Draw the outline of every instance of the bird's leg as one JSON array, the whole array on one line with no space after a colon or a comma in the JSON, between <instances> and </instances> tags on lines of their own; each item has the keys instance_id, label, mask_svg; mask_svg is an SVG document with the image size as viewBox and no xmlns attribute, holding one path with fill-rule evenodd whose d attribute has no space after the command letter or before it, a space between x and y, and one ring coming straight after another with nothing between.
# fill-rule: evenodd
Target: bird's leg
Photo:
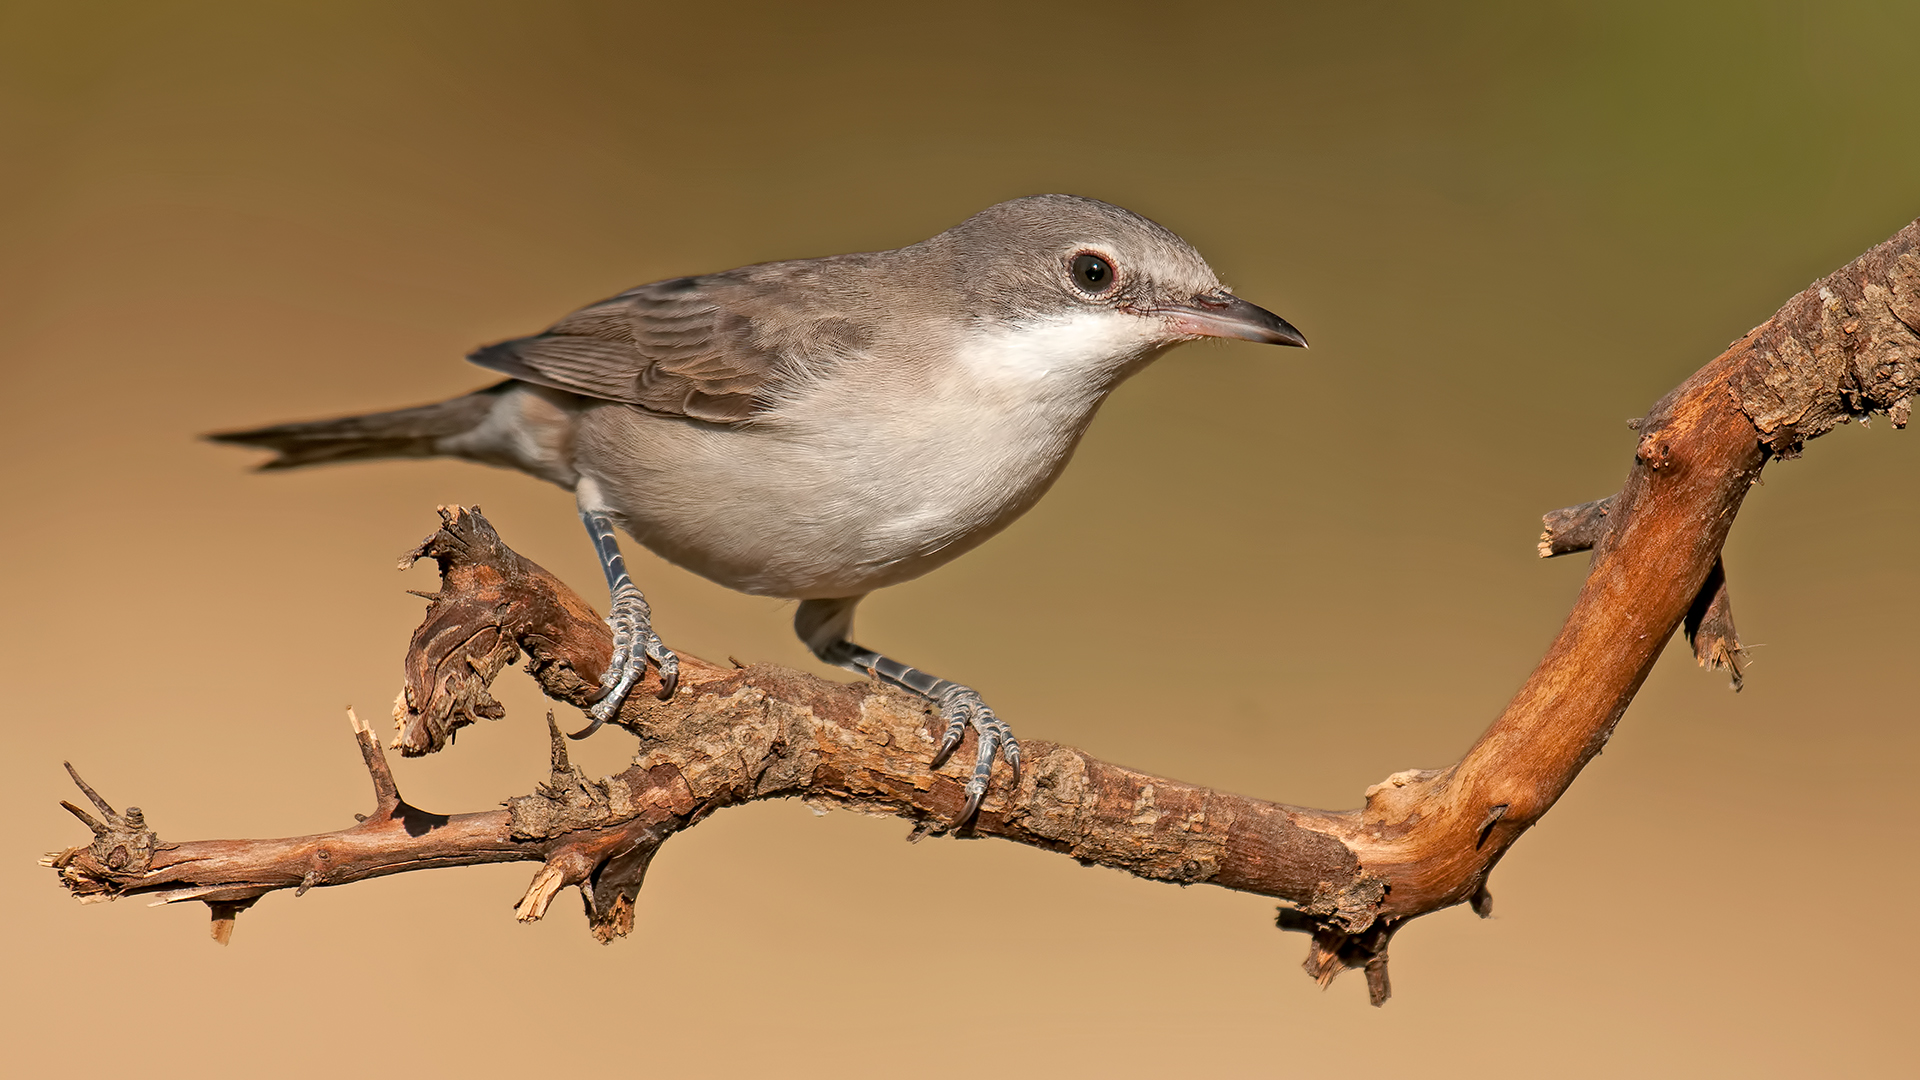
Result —
<instances>
[{"instance_id":1,"label":"bird's leg","mask_svg":"<svg viewBox=\"0 0 1920 1080\"><path fill-rule=\"evenodd\" d=\"M610 609L607 621L613 633L613 651L589 710L590 724L570 738L583 739L616 715L634 685L644 676L649 659L660 671L662 687L659 698L665 700L671 697L677 684L678 668L677 657L667 649L650 625L650 607L626 570L611 517L600 500L597 484L583 477L577 491L579 513L593 541L610 589Z\"/></svg>"},{"instance_id":2,"label":"bird's leg","mask_svg":"<svg viewBox=\"0 0 1920 1080\"><path fill-rule=\"evenodd\" d=\"M966 800L956 824L963 824L974 817L986 793L996 752L1008 762L1016 789L1020 781L1020 748L1010 729L971 687L942 679L849 641L853 611L861 597L802 601L795 619L796 632L819 660L866 674L880 681L908 691L935 703L947 725L929 768L939 770L959 746L969 725L977 732L977 751L972 774L965 788Z\"/></svg>"}]
</instances>

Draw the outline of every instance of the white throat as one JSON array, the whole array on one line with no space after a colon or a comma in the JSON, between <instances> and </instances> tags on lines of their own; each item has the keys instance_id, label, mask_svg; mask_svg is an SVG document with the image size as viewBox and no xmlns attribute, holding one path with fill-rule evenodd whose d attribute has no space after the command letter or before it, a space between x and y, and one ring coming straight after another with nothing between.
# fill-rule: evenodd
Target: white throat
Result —
<instances>
[{"instance_id":1,"label":"white throat","mask_svg":"<svg viewBox=\"0 0 1920 1080\"><path fill-rule=\"evenodd\" d=\"M1047 396L1104 391L1136 362L1161 346L1163 329L1149 319L1119 311L1095 310L971 331L965 336L957 359L964 375L985 387L999 387L1011 392Z\"/></svg>"}]
</instances>

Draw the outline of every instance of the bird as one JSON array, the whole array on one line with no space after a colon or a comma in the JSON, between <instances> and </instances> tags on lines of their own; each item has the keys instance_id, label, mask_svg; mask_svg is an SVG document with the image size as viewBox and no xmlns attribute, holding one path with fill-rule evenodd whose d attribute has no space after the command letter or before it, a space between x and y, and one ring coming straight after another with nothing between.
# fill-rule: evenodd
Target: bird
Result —
<instances>
[{"instance_id":1,"label":"bird","mask_svg":"<svg viewBox=\"0 0 1920 1080\"><path fill-rule=\"evenodd\" d=\"M1046 193L997 203L934 237L892 250L773 262L644 284L575 311L540 333L481 347L467 359L508 379L444 402L386 412L215 433L207 439L275 451L263 471L368 459L445 456L516 470L571 490L609 586L613 655L588 706L587 736L615 715L652 663L666 700L677 687L678 659L653 630L649 605L627 571L616 533L621 530L666 560L735 590L798 601L794 631L817 658L927 699L945 724L928 769L941 770L972 728L977 748L958 824L978 814L998 754L1019 790L1020 744L978 692L852 642L854 608L870 592L920 576L976 547L1035 505L1061 473L1103 401L1122 382L1178 343L1220 337L1305 348L1307 339L1286 320L1233 294L1190 243L1156 222L1105 201Z\"/></svg>"}]
</instances>

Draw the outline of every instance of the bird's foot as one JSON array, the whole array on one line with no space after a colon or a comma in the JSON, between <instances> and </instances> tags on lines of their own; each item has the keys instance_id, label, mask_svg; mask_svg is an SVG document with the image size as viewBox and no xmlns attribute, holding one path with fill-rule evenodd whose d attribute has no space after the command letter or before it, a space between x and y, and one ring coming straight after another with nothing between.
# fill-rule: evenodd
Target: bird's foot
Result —
<instances>
[{"instance_id":1,"label":"bird's foot","mask_svg":"<svg viewBox=\"0 0 1920 1080\"><path fill-rule=\"evenodd\" d=\"M987 790L996 753L1003 757L1011 768L1013 785L1017 789L1021 780L1020 748L1008 725L997 716L976 691L964 685L950 684L934 698L947 726L929 768L937 771L960 746L965 729L971 725L977 736L977 751L972 774L965 787L966 801L954 826L966 825L976 815Z\"/></svg>"},{"instance_id":2,"label":"bird's foot","mask_svg":"<svg viewBox=\"0 0 1920 1080\"><path fill-rule=\"evenodd\" d=\"M571 735L573 739L585 738L617 715L633 687L644 677L649 660L658 668L661 680L660 700L670 699L677 685L678 659L664 644L650 626L650 610L640 590L629 583L614 594L607 622L613 634L613 652L587 711L591 722L586 728Z\"/></svg>"}]
</instances>

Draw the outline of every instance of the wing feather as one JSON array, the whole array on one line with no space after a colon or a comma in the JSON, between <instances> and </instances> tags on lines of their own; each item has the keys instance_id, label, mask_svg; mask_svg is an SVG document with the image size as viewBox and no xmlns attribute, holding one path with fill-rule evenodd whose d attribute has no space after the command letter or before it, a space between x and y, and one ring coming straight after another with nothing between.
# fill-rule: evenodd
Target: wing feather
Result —
<instances>
[{"instance_id":1,"label":"wing feather","mask_svg":"<svg viewBox=\"0 0 1920 1080\"><path fill-rule=\"evenodd\" d=\"M645 285L574 313L542 334L489 345L468 356L472 362L531 383L709 422L738 423L751 419L765 404L789 364L776 351L759 346L752 319L736 309L753 305L755 290L730 274L705 278L685 278Z\"/></svg>"}]
</instances>

